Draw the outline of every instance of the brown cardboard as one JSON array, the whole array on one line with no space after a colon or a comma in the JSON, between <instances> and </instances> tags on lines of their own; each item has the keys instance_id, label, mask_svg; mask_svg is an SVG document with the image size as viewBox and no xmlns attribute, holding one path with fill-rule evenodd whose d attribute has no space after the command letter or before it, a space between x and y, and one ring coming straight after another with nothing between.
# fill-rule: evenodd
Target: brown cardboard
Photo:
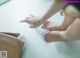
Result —
<instances>
[{"instance_id":1,"label":"brown cardboard","mask_svg":"<svg viewBox=\"0 0 80 58\"><path fill-rule=\"evenodd\" d=\"M21 54L24 43L20 40L13 36L6 34L0 33L0 51L7 51L7 58L21 58Z\"/></svg>"}]
</instances>

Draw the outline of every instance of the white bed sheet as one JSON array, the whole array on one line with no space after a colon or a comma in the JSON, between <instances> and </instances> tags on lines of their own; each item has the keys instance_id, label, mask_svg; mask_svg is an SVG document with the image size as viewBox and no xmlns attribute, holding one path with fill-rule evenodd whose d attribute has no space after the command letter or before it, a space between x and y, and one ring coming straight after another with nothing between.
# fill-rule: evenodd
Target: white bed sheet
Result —
<instances>
[{"instance_id":1,"label":"white bed sheet","mask_svg":"<svg viewBox=\"0 0 80 58\"><path fill-rule=\"evenodd\" d=\"M49 43L45 42L45 41L42 37L41 39L40 33L39 35L36 31L36 29L33 29L27 28L24 33L23 31L20 36L21 39L22 37L22 39L25 43L23 50L22 57L23 58L80 58L80 41L72 41L68 42L70 41L61 42L57 42Z\"/></svg>"}]
</instances>

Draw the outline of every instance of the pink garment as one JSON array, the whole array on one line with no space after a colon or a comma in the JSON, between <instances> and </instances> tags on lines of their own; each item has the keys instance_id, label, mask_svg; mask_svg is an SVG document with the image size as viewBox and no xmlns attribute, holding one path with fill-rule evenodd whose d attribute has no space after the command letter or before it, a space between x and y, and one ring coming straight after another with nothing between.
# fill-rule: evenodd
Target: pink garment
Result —
<instances>
[{"instance_id":1,"label":"pink garment","mask_svg":"<svg viewBox=\"0 0 80 58\"><path fill-rule=\"evenodd\" d=\"M80 0L64 0L64 2L71 3L80 3Z\"/></svg>"}]
</instances>

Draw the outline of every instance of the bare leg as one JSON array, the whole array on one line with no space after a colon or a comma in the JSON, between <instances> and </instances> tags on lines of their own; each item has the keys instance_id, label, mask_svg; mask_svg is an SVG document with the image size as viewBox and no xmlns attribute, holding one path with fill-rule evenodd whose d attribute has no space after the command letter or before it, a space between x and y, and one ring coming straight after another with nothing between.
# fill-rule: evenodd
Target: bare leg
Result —
<instances>
[{"instance_id":1,"label":"bare leg","mask_svg":"<svg viewBox=\"0 0 80 58\"><path fill-rule=\"evenodd\" d=\"M65 16L64 20L60 26L53 26L51 27L47 24L51 23L49 22L48 21L43 24L44 28L52 31L52 30L61 31L65 30L72 24L75 19L76 18L70 15L65 15Z\"/></svg>"},{"instance_id":2,"label":"bare leg","mask_svg":"<svg viewBox=\"0 0 80 58\"><path fill-rule=\"evenodd\" d=\"M54 31L56 32L52 31L45 35L45 38L47 42L53 42L58 41L71 40L80 40L80 18L76 18L75 20L66 31Z\"/></svg>"},{"instance_id":3,"label":"bare leg","mask_svg":"<svg viewBox=\"0 0 80 58\"><path fill-rule=\"evenodd\" d=\"M72 24L75 19L76 18L70 15L66 15L64 19L64 20L61 25L56 28L60 30L65 30Z\"/></svg>"},{"instance_id":4,"label":"bare leg","mask_svg":"<svg viewBox=\"0 0 80 58\"><path fill-rule=\"evenodd\" d=\"M70 40L76 40L80 39L80 18L76 18L74 22L72 24L66 31L67 32L64 32L65 39Z\"/></svg>"},{"instance_id":5,"label":"bare leg","mask_svg":"<svg viewBox=\"0 0 80 58\"><path fill-rule=\"evenodd\" d=\"M49 22L46 24L44 24L44 27L49 30L57 30L58 31L65 30L72 24L76 17L80 17L80 11L76 10L76 8L74 6L71 5L67 6L63 9L64 14L65 12L65 16L64 20L60 26L53 26L51 27L47 24L49 23L51 22ZM61 12L61 14L62 14L62 13Z\"/></svg>"}]
</instances>

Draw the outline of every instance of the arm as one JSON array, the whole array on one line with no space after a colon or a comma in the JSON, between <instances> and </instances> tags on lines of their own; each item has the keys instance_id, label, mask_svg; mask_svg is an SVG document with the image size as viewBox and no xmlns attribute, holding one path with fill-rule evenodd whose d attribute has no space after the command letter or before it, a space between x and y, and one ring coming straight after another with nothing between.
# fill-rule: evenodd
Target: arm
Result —
<instances>
[{"instance_id":1,"label":"arm","mask_svg":"<svg viewBox=\"0 0 80 58\"><path fill-rule=\"evenodd\" d=\"M47 12L42 18L43 23L45 21L55 14L59 11L66 5L68 4L66 3L64 3L63 0L57 0L53 1L53 2L50 8Z\"/></svg>"},{"instance_id":2,"label":"arm","mask_svg":"<svg viewBox=\"0 0 80 58\"><path fill-rule=\"evenodd\" d=\"M55 14L64 7L67 3L64 3L63 0L54 0L50 8L46 13L41 19L36 17L37 16L33 16L33 14L31 17L27 17L26 19L21 21L21 22L25 22L31 24L30 27L33 28L37 27L41 25L43 23L53 15Z\"/></svg>"}]
</instances>

